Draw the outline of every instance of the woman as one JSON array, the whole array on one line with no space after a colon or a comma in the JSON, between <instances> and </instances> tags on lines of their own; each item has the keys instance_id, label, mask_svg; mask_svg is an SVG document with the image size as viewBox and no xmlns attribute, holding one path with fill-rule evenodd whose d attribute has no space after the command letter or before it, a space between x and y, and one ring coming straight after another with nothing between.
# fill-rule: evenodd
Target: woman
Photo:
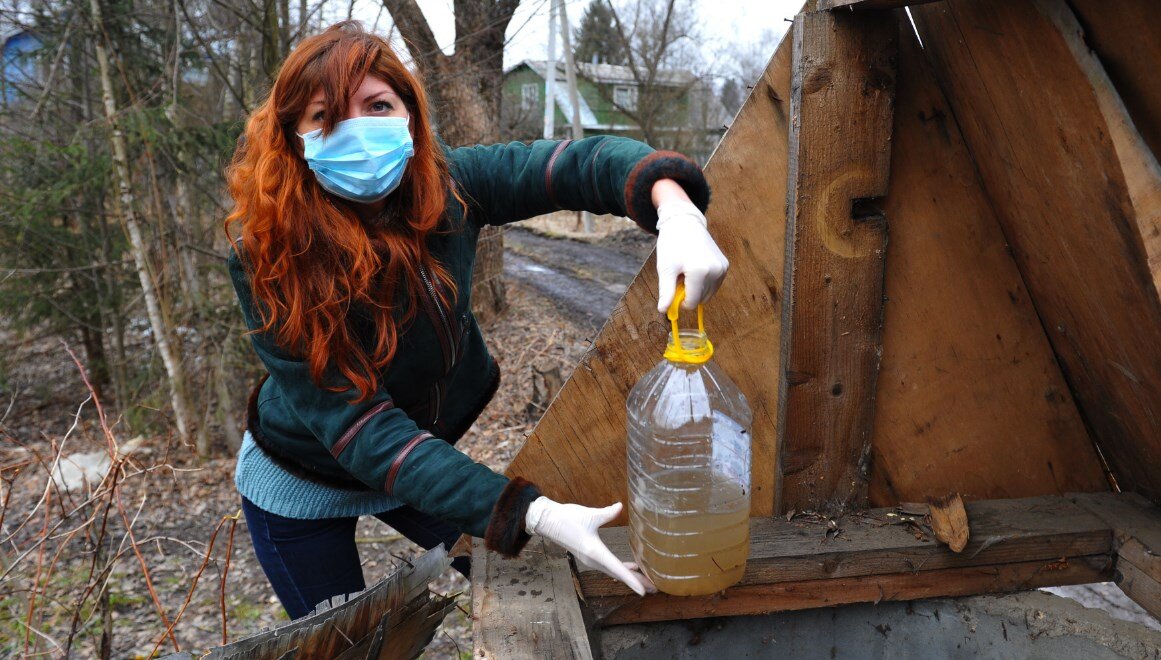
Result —
<instances>
[{"instance_id":1,"label":"woman","mask_svg":"<svg viewBox=\"0 0 1161 660\"><path fill-rule=\"evenodd\" d=\"M474 462L453 447L495 393L500 373L470 312L471 273L480 226L506 223L563 208L631 216L646 230L658 232L659 311L668 307L679 274L685 277L690 308L714 292L729 265L706 232L703 214L710 193L698 167L685 157L615 137L449 149L435 138L424 89L383 40L348 21L303 41L286 60L266 100L251 115L227 177L236 208L225 223L234 245L228 263L254 348L269 373L250 398L247 430L235 477L257 556L289 616L299 618L327 598L365 588L353 534L358 516L374 515L423 547L450 546L461 532L483 537L489 549L515 556L534 533L559 543L585 564L603 570L641 594L652 587L634 564L618 561L600 541L595 530L619 514L620 503L601 509L553 502L525 479L510 479ZM452 564L466 576L469 562L465 556Z\"/></svg>"}]
</instances>

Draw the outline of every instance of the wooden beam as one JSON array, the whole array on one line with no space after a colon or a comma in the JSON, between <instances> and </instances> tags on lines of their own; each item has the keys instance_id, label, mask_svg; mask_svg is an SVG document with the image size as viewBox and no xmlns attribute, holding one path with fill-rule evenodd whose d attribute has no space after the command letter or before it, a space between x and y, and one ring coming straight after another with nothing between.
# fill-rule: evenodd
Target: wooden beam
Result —
<instances>
[{"instance_id":1,"label":"wooden beam","mask_svg":"<svg viewBox=\"0 0 1161 660\"><path fill-rule=\"evenodd\" d=\"M982 187L956 117L935 80L909 21L899 11L899 56L890 184L884 206L891 230L891 258L887 262L882 363L876 392L869 496L872 506L886 506L958 491L968 500L1015 498L1109 489L1101 466L990 201Z\"/></svg>"},{"instance_id":2,"label":"wooden beam","mask_svg":"<svg viewBox=\"0 0 1161 660\"><path fill-rule=\"evenodd\" d=\"M893 509L876 509L848 515L831 522L816 516L751 520L751 553L745 576L737 586L708 597L673 597L661 594L638 598L624 586L596 571L583 571L578 575L584 600L596 621L606 624L762 613L853 603L1006 592L1049 586L1104 581L1112 578L1113 537L1109 524L1070 500L1058 496L967 503L971 540L962 553L952 552ZM602 539L621 558L630 557L626 529L602 530Z\"/></svg>"},{"instance_id":3,"label":"wooden beam","mask_svg":"<svg viewBox=\"0 0 1161 660\"><path fill-rule=\"evenodd\" d=\"M878 200L887 193L893 105L895 92L896 18L890 13L856 14L805 11L796 17L794 25L785 271L786 300L782 310L782 369L780 380L779 454L783 463L779 510L835 508L866 504L868 465L876 383L881 351L883 277L888 228Z\"/></svg>"},{"instance_id":4,"label":"wooden beam","mask_svg":"<svg viewBox=\"0 0 1161 660\"><path fill-rule=\"evenodd\" d=\"M1156 13L1158 8L1155 0L1118 0L1114 4L1103 0L1069 0L1068 5L1076 14L1083 29L1084 42L1100 60L1137 127L1154 154L1161 158L1161 87L1156 80L1156 63L1161 61L1161 22Z\"/></svg>"},{"instance_id":5,"label":"wooden beam","mask_svg":"<svg viewBox=\"0 0 1161 660\"><path fill-rule=\"evenodd\" d=\"M939 0L818 0L818 10L834 10L838 9L855 10L886 10L895 9L937 1Z\"/></svg>"},{"instance_id":6,"label":"wooden beam","mask_svg":"<svg viewBox=\"0 0 1161 660\"><path fill-rule=\"evenodd\" d=\"M1126 106L1126 99L1120 95L1101 59L1092 49L1085 31L1070 5L1059 2L1048 2L1041 5L1042 11L1060 33L1077 63L1088 78L1102 114L1122 170L1155 287L1161 288L1161 169L1154 150L1150 148ZM1161 27L1154 26L1149 34L1133 29L1128 31L1134 38L1117 41L1153 49L1161 56L1161 44L1144 42L1161 37ZM1124 16L1135 7L1138 11L1129 15L1140 15L1140 6L1130 3L1116 6L1110 11L1100 13L1099 21L1116 16ZM1152 119L1147 113L1138 112L1137 117L1146 123ZM1161 24L1159 20L1150 20L1143 25ZM1151 88L1161 88L1161 85L1151 84ZM1161 89L1153 89L1157 93L1161 97Z\"/></svg>"},{"instance_id":7,"label":"wooden beam","mask_svg":"<svg viewBox=\"0 0 1161 660\"><path fill-rule=\"evenodd\" d=\"M1104 493L1070 496L1072 501L1097 516L1112 528L1115 541L1116 563L1114 580L1128 596L1161 621L1161 509L1139 496L1131 493L1116 494Z\"/></svg>"},{"instance_id":8,"label":"wooden beam","mask_svg":"<svg viewBox=\"0 0 1161 660\"><path fill-rule=\"evenodd\" d=\"M1161 306L1117 154L1088 75L1075 59L1065 37L1044 10L1065 0L1010 2L995 0L957 0L912 9L927 55L948 98L1032 298L1087 425L1121 486L1161 501L1161 496L1161 387Z\"/></svg>"},{"instance_id":9,"label":"wooden beam","mask_svg":"<svg viewBox=\"0 0 1161 660\"><path fill-rule=\"evenodd\" d=\"M806 581L736 587L714 596L690 598L661 595L636 600L622 596L608 599L590 599L588 604L597 623L608 625L712 617L759 614L861 603L1014 592L1044 587L1098 582L1110 580L1112 562L1106 554L1046 560L839 579L825 582Z\"/></svg>"},{"instance_id":10,"label":"wooden beam","mask_svg":"<svg viewBox=\"0 0 1161 660\"><path fill-rule=\"evenodd\" d=\"M753 412L751 516L771 516L775 498L777 389L771 376L779 371L779 323L784 232L790 76L790 39L785 39L779 47L704 171L714 193L708 214L710 232L731 263L729 280L705 309L706 328L716 347L714 358L744 392ZM523 476L537 483L546 495L559 500L601 507L626 498L625 399L632 385L661 359L669 328L656 311L657 286L655 264L651 255L578 366L509 467L508 474Z\"/></svg>"},{"instance_id":11,"label":"wooden beam","mask_svg":"<svg viewBox=\"0 0 1161 660\"><path fill-rule=\"evenodd\" d=\"M1135 564L1120 557L1116 564L1113 580L1124 593L1156 619L1161 620L1161 583Z\"/></svg>"},{"instance_id":12,"label":"wooden beam","mask_svg":"<svg viewBox=\"0 0 1161 660\"><path fill-rule=\"evenodd\" d=\"M473 546L472 591L474 658L525 659L592 660L593 654L588 632L580 607L572 570L564 550L536 536L516 559L507 559L484 549L482 541L477 539Z\"/></svg>"}]
</instances>

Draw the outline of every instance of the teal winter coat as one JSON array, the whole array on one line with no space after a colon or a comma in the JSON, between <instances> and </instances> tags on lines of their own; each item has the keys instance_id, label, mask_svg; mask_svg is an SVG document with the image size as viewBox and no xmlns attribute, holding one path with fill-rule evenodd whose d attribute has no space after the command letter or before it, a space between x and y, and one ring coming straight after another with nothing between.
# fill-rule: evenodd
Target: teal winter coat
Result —
<instances>
[{"instance_id":1,"label":"teal winter coat","mask_svg":"<svg viewBox=\"0 0 1161 660\"><path fill-rule=\"evenodd\" d=\"M500 225L562 209L628 215L646 230L655 232L656 212L651 201L652 184L663 177L677 180L703 212L708 203L709 190L698 165L678 153L658 151L632 139L602 136L583 139L458 148L446 150L451 178L467 209L449 195L445 230L429 236L430 252L453 276L458 294L452 306L441 305L435 278L426 276L422 310L400 331L395 359L379 375L379 388L368 401L354 403L356 392L331 392L313 383L306 360L279 347L267 333L250 333L251 343L269 373L250 398L248 426L257 444L274 460L293 473L333 486L385 491L424 513L449 521L471 535L484 537L489 548L511 555L517 553L528 538L523 529L524 511L539 492L529 481L505 477L473 461L452 446L486 406L499 384L499 370L471 313L471 277L479 232L483 225ZM247 325L253 331L262 324L253 302L244 255L230 252L229 268ZM358 331L370 333L369 322L360 328L357 310L349 319Z\"/></svg>"}]
</instances>

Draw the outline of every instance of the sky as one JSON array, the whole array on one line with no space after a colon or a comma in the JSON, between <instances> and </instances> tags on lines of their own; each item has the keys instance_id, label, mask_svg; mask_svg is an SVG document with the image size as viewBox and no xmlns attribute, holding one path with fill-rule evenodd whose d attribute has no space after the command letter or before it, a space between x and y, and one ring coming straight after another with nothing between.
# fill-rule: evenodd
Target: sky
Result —
<instances>
[{"instance_id":1,"label":"sky","mask_svg":"<svg viewBox=\"0 0 1161 660\"><path fill-rule=\"evenodd\" d=\"M768 55L773 53L777 41L789 26L785 19L792 17L802 5L802 0L692 0L705 38L702 48L703 54L711 65L722 58L722 53L734 46L760 49ZM505 52L505 68L526 59L545 59L547 49L549 0L522 0L507 31L508 43ZM446 51L450 50L454 40L452 0L417 0L437 38ZM390 21L376 0L356 0L354 15L370 27L377 19L379 29L388 29ZM566 0L566 11L574 30L590 0Z\"/></svg>"}]
</instances>

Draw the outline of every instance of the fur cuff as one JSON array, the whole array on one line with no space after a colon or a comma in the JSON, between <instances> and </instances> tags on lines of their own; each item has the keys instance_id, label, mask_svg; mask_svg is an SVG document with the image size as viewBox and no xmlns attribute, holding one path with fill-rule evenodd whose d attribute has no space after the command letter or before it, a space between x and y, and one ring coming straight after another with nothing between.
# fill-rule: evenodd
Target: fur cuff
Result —
<instances>
[{"instance_id":1,"label":"fur cuff","mask_svg":"<svg viewBox=\"0 0 1161 660\"><path fill-rule=\"evenodd\" d=\"M491 519L485 533L485 547L508 557L515 557L532 537L526 532L524 520L530 504L541 495L539 489L532 483L520 477L516 477L504 488L493 509Z\"/></svg>"},{"instance_id":2,"label":"fur cuff","mask_svg":"<svg viewBox=\"0 0 1161 660\"><path fill-rule=\"evenodd\" d=\"M657 213L652 201L652 187L657 180L668 178L678 182L698 209L704 213L708 206L710 198L710 189L699 166L691 159L681 154L670 151L654 151L636 164L630 173L626 183L625 194L626 205L630 216L637 224L647 231L656 234Z\"/></svg>"}]
</instances>

